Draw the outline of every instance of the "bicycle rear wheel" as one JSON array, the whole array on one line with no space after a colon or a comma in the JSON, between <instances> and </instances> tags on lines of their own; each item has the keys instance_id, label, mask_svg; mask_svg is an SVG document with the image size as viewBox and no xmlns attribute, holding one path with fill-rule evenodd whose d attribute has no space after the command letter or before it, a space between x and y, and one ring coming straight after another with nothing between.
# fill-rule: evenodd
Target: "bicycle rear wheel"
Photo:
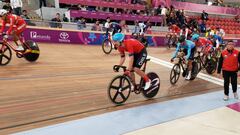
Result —
<instances>
[{"instance_id":1,"label":"bicycle rear wheel","mask_svg":"<svg viewBox=\"0 0 240 135\"><path fill-rule=\"evenodd\" d=\"M112 45L111 41L108 40L110 39L105 39L102 44L102 49L105 54L110 54L112 50Z\"/></svg>"},{"instance_id":2,"label":"bicycle rear wheel","mask_svg":"<svg viewBox=\"0 0 240 135\"><path fill-rule=\"evenodd\" d=\"M217 65L217 60L213 58L209 59L207 59L206 64L206 70L208 74L212 74L216 71Z\"/></svg>"},{"instance_id":3,"label":"bicycle rear wheel","mask_svg":"<svg viewBox=\"0 0 240 135\"><path fill-rule=\"evenodd\" d=\"M152 98L156 96L160 88L160 80L159 76L155 73L153 72L148 73L147 75L151 81L151 85L150 88L149 88L146 90L144 90L143 88L142 93L144 97L150 99L148 98Z\"/></svg>"},{"instance_id":4,"label":"bicycle rear wheel","mask_svg":"<svg viewBox=\"0 0 240 135\"><path fill-rule=\"evenodd\" d=\"M120 75L113 78L113 79L110 83L108 89L108 96L111 101L115 104L119 105L125 102L128 98L130 94L131 90L131 84L129 80L126 76Z\"/></svg>"},{"instance_id":5,"label":"bicycle rear wheel","mask_svg":"<svg viewBox=\"0 0 240 135\"><path fill-rule=\"evenodd\" d=\"M40 50L36 42L29 40L25 42L26 46L28 46L27 50L29 47L31 50L31 51L26 53L25 55L24 53L24 57L27 61L34 62L38 59L40 54Z\"/></svg>"},{"instance_id":6,"label":"bicycle rear wheel","mask_svg":"<svg viewBox=\"0 0 240 135\"><path fill-rule=\"evenodd\" d=\"M173 85L178 81L180 76L181 70L181 69L179 64L175 64L172 69L170 75L170 83Z\"/></svg>"}]
</instances>

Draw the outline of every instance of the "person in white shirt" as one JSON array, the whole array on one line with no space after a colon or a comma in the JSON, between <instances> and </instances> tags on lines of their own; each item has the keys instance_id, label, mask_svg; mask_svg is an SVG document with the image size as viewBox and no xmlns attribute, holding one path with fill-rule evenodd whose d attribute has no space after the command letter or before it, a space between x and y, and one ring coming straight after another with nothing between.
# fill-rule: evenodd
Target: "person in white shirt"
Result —
<instances>
[{"instance_id":1,"label":"person in white shirt","mask_svg":"<svg viewBox=\"0 0 240 135\"><path fill-rule=\"evenodd\" d=\"M164 6L161 11L162 19L162 26L165 26L166 24L166 14L167 10Z\"/></svg>"},{"instance_id":2,"label":"person in white shirt","mask_svg":"<svg viewBox=\"0 0 240 135\"><path fill-rule=\"evenodd\" d=\"M144 22L139 23L138 25L140 29L139 33L141 34L139 35L143 35L145 32L146 24L145 26Z\"/></svg>"},{"instance_id":3,"label":"person in white shirt","mask_svg":"<svg viewBox=\"0 0 240 135\"><path fill-rule=\"evenodd\" d=\"M107 17L106 20L106 24L105 22L104 26L106 30L106 36L108 36L110 29L110 20L111 22L110 17Z\"/></svg>"},{"instance_id":4,"label":"person in white shirt","mask_svg":"<svg viewBox=\"0 0 240 135\"><path fill-rule=\"evenodd\" d=\"M22 7L23 5L22 0L10 0L10 4L13 9L13 13L19 16L22 14Z\"/></svg>"}]
</instances>

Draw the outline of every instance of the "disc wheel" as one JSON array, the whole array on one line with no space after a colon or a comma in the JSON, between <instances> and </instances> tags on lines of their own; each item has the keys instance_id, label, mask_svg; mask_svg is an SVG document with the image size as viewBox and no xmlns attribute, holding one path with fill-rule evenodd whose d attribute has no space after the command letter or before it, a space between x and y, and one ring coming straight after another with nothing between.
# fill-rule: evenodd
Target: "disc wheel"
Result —
<instances>
[{"instance_id":1,"label":"disc wheel","mask_svg":"<svg viewBox=\"0 0 240 135\"><path fill-rule=\"evenodd\" d=\"M216 59L212 58L208 60L207 59L206 66L206 70L208 74L213 74L216 70L217 66L217 62Z\"/></svg>"},{"instance_id":2,"label":"disc wheel","mask_svg":"<svg viewBox=\"0 0 240 135\"><path fill-rule=\"evenodd\" d=\"M175 64L172 69L170 75L170 83L174 85L175 83L176 85L176 83L179 79L181 71L180 65L179 64Z\"/></svg>"},{"instance_id":3,"label":"disc wheel","mask_svg":"<svg viewBox=\"0 0 240 135\"><path fill-rule=\"evenodd\" d=\"M147 75L151 81L151 86L146 90L144 90L143 88L142 93L144 97L150 99L148 98L152 98L156 96L160 88L160 80L159 76L155 73L153 72L148 73Z\"/></svg>"},{"instance_id":4,"label":"disc wheel","mask_svg":"<svg viewBox=\"0 0 240 135\"><path fill-rule=\"evenodd\" d=\"M110 54L112 50L112 45L111 41L108 40L110 39L105 39L102 44L102 49L105 54Z\"/></svg>"},{"instance_id":5,"label":"disc wheel","mask_svg":"<svg viewBox=\"0 0 240 135\"><path fill-rule=\"evenodd\" d=\"M12 55L11 49L7 46L5 44L4 47L1 43L0 45L0 49L1 47L0 54L0 65L2 66L6 65L11 61Z\"/></svg>"},{"instance_id":6,"label":"disc wheel","mask_svg":"<svg viewBox=\"0 0 240 135\"><path fill-rule=\"evenodd\" d=\"M109 98L114 104L119 105L125 102L128 98L130 94L131 90L131 84L129 80L126 76L120 75L113 78L113 79L110 83L108 89L108 96Z\"/></svg>"},{"instance_id":7,"label":"disc wheel","mask_svg":"<svg viewBox=\"0 0 240 135\"><path fill-rule=\"evenodd\" d=\"M26 40L25 45L28 47L24 48L27 50L25 51L30 51L28 52L26 52L24 55L24 57L27 61L31 62L35 62L39 57L40 53L40 50L36 42L30 41L31 40L27 41ZM30 48L30 50L29 50L26 48Z\"/></svg>"}]
</instances>

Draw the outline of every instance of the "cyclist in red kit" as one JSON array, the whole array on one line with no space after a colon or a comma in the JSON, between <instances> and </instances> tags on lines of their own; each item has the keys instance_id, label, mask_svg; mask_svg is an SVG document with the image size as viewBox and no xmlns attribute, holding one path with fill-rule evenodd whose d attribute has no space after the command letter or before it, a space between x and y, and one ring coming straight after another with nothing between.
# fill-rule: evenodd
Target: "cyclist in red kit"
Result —
<instances>
[{"instance_id":1,"label":"cyclist in red kit","mask_svg":"<svg viewBox=\"0 0 240 135\"><path fill-rule=\"evenodd\" d=\"M169 26L169 31L173 33L174 35L178 35L181 31L181 30L176 24L172 24L174 25Z\"/></svg>"},{"instance_id":2,"label":"cyclist in red kit","mask_svg":"<svg viewBox=\"0 0 240 135\"><path fill-rule=\"evenodd\" d=\"M204 54L208 54L211 50L212 52L213 47L212 42L206 38L202 37L201 38L198 34L194 34L192 37L192 41L195 42L196 46L200 48L201 48L201 49Z\"/></svg>"},{"instance_id":3,"label":"cyclist in red kit","mask_svg":"<svg viewBox=\"0 0 240 135\"><path fill-rule=\"evenodd\" d=\"M6 33L8 35L12 35L13 37L14 42L18 45L17 49L15 50L20 51L24 51L24 49L21 44L22 43L24 42L24 40L22 36L21 35L25 29L26 27L26 22L19 16L18 16L10 13L9 14L7 10L1 9L0 12L0 16L2 19L2 27L0 31L1 36L5 28L6 24L9 24L9 28ZM19 43L18 44L19 39L21 42ZM6 37L8 37L7 35Z\"/></svg>"},{"instance_id":4,"label":"cyclist in red kit","mask_svg":"<svg viewBox=\"0 0 240 135\"><path fill-rule=\"evenodd\" d=\"M140 69L141 67L144 63L147 57L147 53L146 49L142 43L135 39L126 39L124 40L125 35L121 33L117 33L112 37L113 41L114 47L116 47L120 53L121 57L120 64L118 65L123 65L123 64L125 61L125 52L128 52L129 58L129 64L128 69L125 74L128 74L131 78L133 80L133 84L134 86L136 85L135 81L135 77L134 72L135 72L145 80L145 85L144 90L147 90L151 85L151 81L145 73L141 70Z\"/></svg>"}]
</instances>

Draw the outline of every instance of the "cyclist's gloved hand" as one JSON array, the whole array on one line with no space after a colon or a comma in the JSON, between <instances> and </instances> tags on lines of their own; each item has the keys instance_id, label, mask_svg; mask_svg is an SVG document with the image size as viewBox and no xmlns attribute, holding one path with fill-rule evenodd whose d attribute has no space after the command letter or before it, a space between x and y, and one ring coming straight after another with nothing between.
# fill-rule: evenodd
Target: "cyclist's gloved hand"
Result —
<instances>
[{"instance_id":1,"label":"cyclist's gloved hand","mask_svg":"<svg viewBox=\"0 0 240 135\"><path fill-rule=\"evenodd\" d=\"M119 68L121 68L117 65L115 65L114 64L113 69L115 72L119 72Z\"/></svg>"},{"instance_id":2,"label":"cyclist's gloved hand","mask_svg":"<svg viewBox=\"0 0 240 135\"><path fill-rule=\"evenodd\" d=\"M130 76L130 71L128 70L127 69L124 73L124 75Z\"/></svg>"},{"instance_id":3,"label":"cyclist's gloved hand","mask_svg":"<svg viewBox=\"0 0 240 135\"><path fill-rule=\"evenodd\" d=\"M174 62L174 58L170 58L172 59L169 61Z\"/></svg>"},{"instance_id":4,"label":"cyclist's gloved hand","mask_svg":"<svg viewBox=\"0 0 240 135\"><path fill-rule=\"evenodd\" d=\"M4 37L2 38L8 39L9 36L6 34L2 36Z\"/></svg>"}]
</instances>

